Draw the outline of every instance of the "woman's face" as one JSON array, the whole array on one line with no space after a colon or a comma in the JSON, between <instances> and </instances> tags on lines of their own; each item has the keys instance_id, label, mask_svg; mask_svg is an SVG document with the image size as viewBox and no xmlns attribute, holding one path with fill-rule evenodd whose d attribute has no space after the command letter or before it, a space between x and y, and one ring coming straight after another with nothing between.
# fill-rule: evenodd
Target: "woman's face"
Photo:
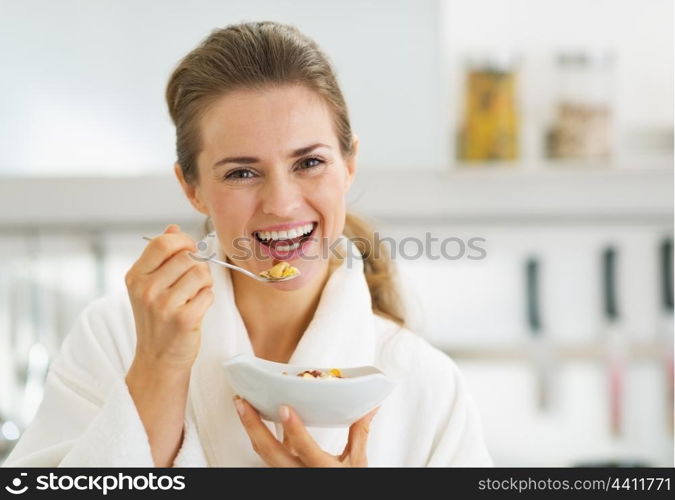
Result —
<instances>
[{"instance_id":1,"label":"woman's face","mask_svg":"<svg viewBox=\"0 0 675 500\"><path fill-rule=\"evenodd\" d=\"M354 177L355 157L343 159L333 125L333 118L329 109L318 95L303 86L284 86L260 91L235 91L217 100L204 115L201 122L202 149L198 157L199 181L190 197L195 207L203 213L210 215L225 255L235 264L259 274L283 259L300 270L301 277L272 286L288 290L300 288L325 271L331 252L330 247L343 231L345 220L345 196Z\"/></svg>"}]
</instances>

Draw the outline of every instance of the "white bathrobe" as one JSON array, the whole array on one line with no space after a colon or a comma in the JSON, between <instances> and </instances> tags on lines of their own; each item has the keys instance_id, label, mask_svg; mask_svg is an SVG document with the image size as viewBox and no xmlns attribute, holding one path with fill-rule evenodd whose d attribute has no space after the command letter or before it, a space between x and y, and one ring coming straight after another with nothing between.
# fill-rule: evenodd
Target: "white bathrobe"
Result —
<instances>
[{"instance_id":1,"label":"white bathrobe","mask_svg":"<svg viewBox=\"0 0 675 500\"><path fill-rule=\"evenodd\" d=\"M374 314L361 260L353 257L348 265L346 259L332 273L322 293L318 308L289 362L293 364L344 367L374 364L397 383L371 423L367 452L369 466L493 466L482 433L480 416L454 361L414 333ZM147 435L126 385L124 377L134 357L136 337L132 310L127 294L117 292L95 300L84 309L51 366L45 385L44 399L36 415L3 465L17 467L154 467ZM236 306L229 270L213 265L215 300L203 319L201 348L191 374L183 442L173 466L179 467L266 466L254 450L233 406L233 390L225 380L220 363L236 353L254 353L244 324ZM341 453L347 440L347 428L308 428L323 450L335 454ZM342 241L351 246L351 256L359 255L351 241L343 237Z\"/></svg>"}]
</instances>

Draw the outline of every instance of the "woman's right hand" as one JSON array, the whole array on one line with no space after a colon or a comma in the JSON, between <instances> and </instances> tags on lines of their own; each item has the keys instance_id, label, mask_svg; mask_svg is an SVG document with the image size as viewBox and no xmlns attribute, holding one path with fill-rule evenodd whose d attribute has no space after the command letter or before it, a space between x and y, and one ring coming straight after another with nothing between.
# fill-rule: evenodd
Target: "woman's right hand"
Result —
<instances>
[{"instance_id":1,"label":"woman's right hand","mask_svg":"<svg viewBox=\"0 0 675 500\"><path fill-rule=\"evenodd\" d=\"M175 225L170 225L163 233L151 240L140 257L127 272L125 280L132 307L136 329L136 353L125 380L147 434L153 460L156 466L168 467L173 464L181 445L191 368L198 354L201 340L201 320L213 301L212 281L208 264L193 260L188 254L197 250L195 242Z\"/></svg>"},{"instance_id":2,"label":"woman's right hand","mask_svg":"<svg viewBox=\"0 0 675 500\"><path fill-rule=\"evenodd\" d=\"M189 371L198 355L201 339L201 320L213 301L212 280L208 263L195 261L188 254L197 250L195 242L176 225L172 224L160 235L151 240L140 257L127 272L125 279L135 321L137 340L135 362L143 366L174 371Z\"/></svg>"}]
</instances>

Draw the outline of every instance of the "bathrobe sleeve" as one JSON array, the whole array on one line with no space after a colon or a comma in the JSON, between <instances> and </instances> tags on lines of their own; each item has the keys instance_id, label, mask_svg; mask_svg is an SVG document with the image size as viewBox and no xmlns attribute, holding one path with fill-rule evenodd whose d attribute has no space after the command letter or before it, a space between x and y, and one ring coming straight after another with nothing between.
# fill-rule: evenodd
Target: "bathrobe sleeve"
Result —
<instances>
[{"instance_id":1,"label":"bathrobe sleeve","mask_svg":"<svg viewBox=\"0 0 675 500\"><path fill-rule=\"evenodd\" d=\"M2 466L8 467L154 467L147 435L125 382L125 376L135 351L135 330L130 305L125 296L116 294L99 298L88 305L79 316L74 327L64 341L59 355L50 366L44 390L42 402L33 419ZM191 423L186 418L183 444L174 462L175 466L199 466L206 465L196 432Z\"/></svg>"}]
</instances>

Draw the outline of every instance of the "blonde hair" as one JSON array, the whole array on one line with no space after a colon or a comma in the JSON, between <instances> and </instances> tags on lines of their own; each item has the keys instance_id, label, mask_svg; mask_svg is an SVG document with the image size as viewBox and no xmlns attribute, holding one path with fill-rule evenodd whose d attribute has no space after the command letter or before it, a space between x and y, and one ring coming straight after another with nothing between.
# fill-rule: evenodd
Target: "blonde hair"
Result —
<instances>
[{"instance_id":1,"label":"blonde hair","mask_svg":"<svg viewBox=\"0 0 675 500\"><path fill-rule=\"evenodd\" d=\"M194 184L198 183L197 157L202 148L199 126L199 120L212 103L227 93L240 89L259 90L267 87L294 84L302 85L322 97L332 111L333 123L343 158L348 158L354 154L352 133L347 107L333 70L327 57L314 41L292 26L271 22L252 22L228 26L214 31L180 61L170 77L166 90L166 100L171 118L176 128L176 153L185 181ZM377 242L372 226L356 215L347 212L344 234L355 242L363 256L364 271L371 295L373 312L404 326L405 320L393 264L385 247ZM204 226L208 232L209 219Z\"/></svg>"}]
</instances>

